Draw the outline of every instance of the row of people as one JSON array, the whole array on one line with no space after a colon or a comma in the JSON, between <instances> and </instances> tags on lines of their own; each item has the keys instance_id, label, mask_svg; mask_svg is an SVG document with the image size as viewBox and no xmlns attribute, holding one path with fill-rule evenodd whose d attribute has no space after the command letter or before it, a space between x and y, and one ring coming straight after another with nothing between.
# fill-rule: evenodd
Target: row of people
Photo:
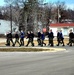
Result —
<instances>
[{"instance_id":1,"label":"row of people","mask_svg":"<svg viewBox=\"0 0 74 75\"><path fill-rule=\"evenodd\" d=\"M58 31L57 32L57 42L58 42L57 46L59 46L60 43L64 45L61 46L65 46L64 43L64 37L62 33L62 30Z\"/></svg>"},{"instance_id":2,"label":"row of people","mask_svg":"<svg viewBox=\"0 0 74 75\"><path fill-rule=\"evenodd\" d=\"M60 33L58 30L57 35L57 42L58 42L57 46L59 46L60 43L64 44L62 45L65 46L64 41L64 37L62 33L62 30L60 30ZM74 34L72 30L72 28L69 32L69 36L68 34L69 38L69 43L68 41L67 45L72 46L74 45Z\"/></svg>"},{"instance_id":3,"label":"row of people","mask_svg":"<svg viewBox=\"0 0 74 75\"><path fill-rule=\"evenodd\" d=\"M15 42L13 42L12 36L11 32L7 33L6 38L7 39L6 42L6 46L10 46L10 41L12 44L12 46L15 46L17 42L19 45L20 46L24 46L24 38L28 39L27 45L25 46L27 46L31 43L32 46L34 46L34 42L33 44L34 38L34 33L31 31L32 32L28 31L26 38L24 32L22 30L20 33L20 38L18 32L19 31L15 32L14 39L15 37ZM43 46L43 44L47 45L44 43L45 35L41 32L42 33L38 34L38 39L40 35L40 45ZM38 46L39 44L39 40L37 40L38 42ZM19 39L20 39L20 40L19 41Z\"/></svg>"},{"instance_id":4,"label":"row of people","mask_svg":"<svg viewBox=\"0 0 74 75\"><path fill-rule=\"evenodd\" d=\"M17 44L18 42L19 46L24 46L24 42L25 34L22 30L20 33L20 37L19 36L18 32L16 32L14 38L15 36L15 42L13 42L12 36L11 32L7 33L7 36L6 39L7 37L6 46L10 46L10 42L12 42L12 46L15 46L16 42ZM37 36L37 41L39 46L41 46L45 45L46 47L46 43L44 43L45 38L45 34L42 32L38 31ZM59 44L62 44L62 46L65 46L64 41L64 37L62 33L62 30L58 31L57 32L57 46L59 46ZM34 45L34 33L31 31L32 32L28 31L26 38L27 39L28 39L27 45L26 46L30 45L29 44L30 42L33 47ZM50 46L54 46L53 40L54 38L54 34L52 30L51 30L47 33L48 39L48 45ZM74 42L74 32L73 34L72 30L70 30L69 37L69 43L67 45L73 46L72 45ZM20 38L20 42L19 39L19 37Z\"/></svg>"},{"instance_id":5,"label":"row of people","mask_svg":"<svg viewBox=\"0 0 74 75\"><path fill-rule=\"evenodd\" d=\"M26 46L27 46L31 43L32 46L34 46L34 33L31 31L32 32L28 31L26 39L28 38L28 41ZM42 31L41 34L39 31L38 33L38 37L37 42L38 40L38 45L44 46L43 45L43 43L46 47L46 43L44 43L45 36Z\"/></svg>"},{"instance_id":6,"label":"row of people","mask_svg":"<svg viewBox=\"0 0 74 75\"><path fill-rule=\"evenodd\" d=\"M13 45L14 47L17 42L19 45L20 46L24 46L24 39L25 35L23 31L20 32L20 43L19 40L19 36L18 31L16 31L14 36L15 40L15 41L14 43L12 38L13 38L11 31L10 33L9 31L6 35L6 40L7 38L6 42L6 46L10 46L10 41L12 43L12 47Z\"/></svg>"},{"instance_id":7,"label":"row of people","mask_svg":"<svg viewBox=\"0 0 74 75\"><path fill-rule=\"evenodd\" d=\"M57 45L58 47L61 42L62 46L66 46L64 44L64 37L62 33L62 30L58 31L57 32L57 41L58 43ZM54 34L52 30L51 30L47 33L48 39L48 46L54 46L53 40L54 38ZM39 46L40 44L41 39L42 41L40 34L40 32L38 32L39 37L38 35ZM45 42L41 43L42 44ZM44 40L43 39L43 41L44 41Z\"/></svg>"}]
</instances>

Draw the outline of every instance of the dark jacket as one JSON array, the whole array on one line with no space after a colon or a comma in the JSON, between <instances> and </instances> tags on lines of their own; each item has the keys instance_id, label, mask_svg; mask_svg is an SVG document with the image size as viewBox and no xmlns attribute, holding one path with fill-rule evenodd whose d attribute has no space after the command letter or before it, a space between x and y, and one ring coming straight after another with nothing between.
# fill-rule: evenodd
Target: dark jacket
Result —
<instances>
[{"instance_id":1,"label":"dark jacket","mask_svg":"<svg viewBox=\"0 0 74 75\"><path fill-rule=\"evenodd\" d=\"M33 40L34 37L34 33L31 33L30 35Z\"/></svg>"},{"instance_id":2,"label":"dark jacket","mask_svg":"<svg viewBox=\"0 0 74 75\"><path fill-rule=\"evenodd\" d=\"M31 38L31 34L27 33L27 38Z\"/></svg>"},{"instance_id":3,"label":"dark jacket","mask_svg":"<svg viewBox=\"0 0 74 75\"><path fill-rule=\"evenodd\" d=\"M19 39L19 36L16 32L15 37L17 39Z\"/></svg>"},{"instance_id":4,"label":"dark jacket","mask_svg":"<svg viewBox=\"0 0 74 75\"><path fill-rule=\"evenodd\" d=\"M44 40L45 39L45 35L43 34L41 34L41 39Z\"/></svg>"},{"instance_id":5,"label":"dark jacket","mask_svg":"<svg viewBox=\"0 0 74 75\"><path fill-rule=\"evenodd\" d=\"M39 31L38 33L38 38L42 37L41 36L41 33Z\"/></svg>"},{"instance_id":6,"label":"dark jacket","mask_svg":"<svg viewBox=\"0 0 74 75\"><path fill-rule=\"evenodd\" d=\"M59 38L62 39L64 39L63 35L60 31L59 36Z\"/></svg>"},{"instance_id":7,"label":"dark jacket","mask_svg":"<svg viewBox=\"0 0 74 75\"><path fill-rule=\"evenodd\" d=\"M69 34L69 38L73 39L74 37L74 33L72 32L70 33Z\"/></svg>"},{"instance_id":8,"label":"dark jacket","mask_svg":"<svg viewBox=\"0 0 74 75\"><path fill-rule=\"evenodd\" d=\"M24 38L25 36L24 32L21 32L20 34L20 38Z\"/></svg>"},{"instance_id":9,"label":"dark jacket","mask_svg":"<svg viewBox=\"0 0 74 75\"><path fill-rule=\"evenodd\" d=\"M60 37L60 33L58 31L57 35L57 39L61 38Z\"/></svg>"},{"instance_id":10,"label":"dark jacket","mask_svg":"<svg viewBox=\"0 0 74 75\"><path fill-rule=\"evenodd\" d=\"M12 33L9 33L8 36L11 40L12 38Z\"/></svg>"},{"instance_id":11,"label":"dark jacket","mask_svg":"<svg viewBox=\"0 0 74 75\"><path fill-rule=\"evenodd\" d=\"M53 32L49 32L51 33L48 33L48 38L54 38Z\"/></svg>"},{"instance_id":12,"label":"dark jacket","mask_svg":"<svg viewBox=\"0 0 74 75\"><path fill-rule=\"evenodd\" d=\"M50 38L50 32L48 32L48 38Z\"/></svg>"}]
</instances>

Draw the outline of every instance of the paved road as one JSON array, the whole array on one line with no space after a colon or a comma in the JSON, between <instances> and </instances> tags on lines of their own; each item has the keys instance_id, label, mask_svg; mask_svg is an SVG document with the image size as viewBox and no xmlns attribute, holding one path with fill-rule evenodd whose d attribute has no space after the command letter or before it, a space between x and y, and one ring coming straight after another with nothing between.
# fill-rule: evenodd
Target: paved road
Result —
<instances>
[{"instance_id":1,"label":"paved road","mask_svg":"<svg viewBox=\"0 0 74 75\"><path fill-rule=\"evenodd\" d=\"M20 52L10 52L12 53L8 52L7 53L5 52L0 52L0 75L74 75L74 50L73 52L74 47L68 47L70 48L66 47L67 51L57 52L25 52L27 53L23 52L24 53Z\"/></svg>"}]
</instances>

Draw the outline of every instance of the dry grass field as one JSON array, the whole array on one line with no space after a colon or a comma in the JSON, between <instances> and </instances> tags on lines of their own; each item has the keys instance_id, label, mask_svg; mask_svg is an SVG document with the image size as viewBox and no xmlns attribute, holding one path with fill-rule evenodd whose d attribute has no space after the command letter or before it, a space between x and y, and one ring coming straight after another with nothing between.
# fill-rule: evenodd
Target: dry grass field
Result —
<instances>
[{"instance_id":1,"label":"dry grass field","mask_svg":"<svg viewBox=\"0 0 74 75\"><path fill-rule=\"evenodd\" d=\"M6 45L6 42L4 42L0 43L0 48L1 46L0 51L1 52L18 52L16 51L21 52L19 51L26 52L30 52L35 51L33 52L42 51L58 51L56 49L52 47L53 48L44 49L39 47L37 48L31 47L31 44L29 44L29 47L25 47L25 46L26 45L28 40L24 40L24 44L25 43L24 47L19 47L19 45L17 44L15 45L16 47L6 47L5 43ZM38 45L36 38L34 41L35 47ZM68 39L64 39L65 45L68 43ZM58 44L57 43L57 39L54 39L54 45ZM45 42L48 47L48 40L47 39L43 42ZM64 50L63 47L62 50ZM12 44L10 45L12 46ZM59 50L60 52L60 49Z\"/></svg>"},{"instance_id":2,"label":"dry grass field","mask_svg":"<svg viewBox=\"0 0 74 75\"><path fill-rule=\"evenodd\" d=\"M68 42L68 38L65 38L64 40L65 46ZM5 43L7 42L2 42L1 44L0 42L0 46L5 46ZM38 45L37 40L34 40L35 47L36 46ZM54 45L58 44L57 43L57 39L54 39ZM43 41L47 44L45 45L48 45L48 40ZM27 44L27 40L24 41L25 45L24 46ZM15 46L19 46L17 43ZM29 46L31 45L30 43ZM11 43L11 45L12 45L12 44Z\"/></svg>"}]
</instances>

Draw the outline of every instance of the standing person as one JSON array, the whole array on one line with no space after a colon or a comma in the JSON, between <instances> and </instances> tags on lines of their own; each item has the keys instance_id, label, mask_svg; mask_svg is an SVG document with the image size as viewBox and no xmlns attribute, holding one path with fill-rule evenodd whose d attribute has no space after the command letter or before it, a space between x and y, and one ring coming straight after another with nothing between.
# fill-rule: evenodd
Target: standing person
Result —
<instances>
[{"instance_id":1,"label":"standing person","mask_svg":"<svg viewBox=\"0 0 74 75\"><path fill-rule=\"evenodd\" d=\"M32 30L31 32L31 36L30 34L32 41L31 42L33 47L34 45L34 41L33 43L34 39L34 34Z\"/></svg>"},{"instance_id":2,"label":"standing person","mask_svg":"<svg viewBox=\"0 0 74 75\"><path fill-rule=\"evenodd\" d=\"M9 46L10 46L9 34L9 32L8 32L4 35L6 35L6 44L4 45Z\"/></svg>"},{"instance_id":3,"label":"standing person","mask_svg":"<svg viewBox=\"0 0 74 75\"><path fill-rule=\"evenodd\" d=\"M72 30L70 30L69 37L69 44L71 47L74 40L74 34Z\"/></svg>"},{"instance_id":4,"label":"standing person","mask_svg":"<svg viewBox=\"0 0 74 75\"><path fill-rule=\"evenodd\" d=\"M28 41L26 46L30 45L29 44L30 42L32 46L34 46L32 34L31 36L31 32L28 31L27 35Z\"/></svg>"},{"instance_id":5,"label":"standing person","mask_svg":"<svg viewBox=\"0 0 74 75\"><path fill-rule=\"evenodd\" d=\"M20 35L20 40L21 46L24 46L24 40L25 34L22 29Z\"/></svg>"},{"instance_id":6,"label":"standing person","mask_svg":"<svg viewBox=\"0 0 74 75\"><path fill-rule=\"evenodd\" d=\"M51 28L49 38L50 46L54 46L53 41L54 35L52 31L52 30Z\"/></svg>"},{"instance_id":7,"label":"standing person","mask_svg":"<svg viewBox=\"0 0 74 75\"><path fill-rule=\"evenodd\" d=\"M47 35L48 35L48 46L50 46L50 30Z\"/></svg>"},{"instance_id":8,"label":"standing person","mask_svg":"<svg viewBox=\"0 0 74 75\"><path fill-rule=\"evenodd\" d=\"M17 31L15 34L15 38L14 47L16 43L18 43L20 47L21 45L19 41L19 35Z\"/></svg>"},{"instance_id":9,"label":"standing person","mask_svg":"<svg viewBox=\"0 0 74 75\"><path fill-rule=\"evenodd\" d=\"M61 29L59 33L59 37L60 43L64 44L61 46L65 46L64 43L64 37Z\"/></svg>"},{"instance_id":10,"label":"standing person","mask_svg":"<svg viewBox=\"0 0 74 75\"><path fill-rule=\"evenodd\" d=\"M57 42L58 42L57 46L59 46L60 42L60 33L61 32L57 31Z\"/></svg>"},{"instance_id":11,"label":"standing person","mask_svg":"<svg viewBox=\"0 0 74 75\"><path fill-rule=\"evenodd\" d=\"M44 43L45 36L43 32L41 32L41 46L43 46L43 43L46 47L46 43Z\"/></svg>"},{"instance_id":12,"label":"standing person","mask_svg":"<svg viewBox=\"0 0 74 75\"><path fill-rule=\"evenodd\" d=\"M37 38L38 46L41 45L41 32L38 30L37 36L38 34Z\"/></svg>"},{"instance_id":13,"label":"standing person","mask_svg":"<svg viewBox=\"0 0 74 75\"><path fill-rule=\"evenodd\" d=\"M12 42L12 46L14 46L14 43L12 37L13 39L12 34L13 33L9 32L9 42Z\"/></svg>"}]
</instances>

